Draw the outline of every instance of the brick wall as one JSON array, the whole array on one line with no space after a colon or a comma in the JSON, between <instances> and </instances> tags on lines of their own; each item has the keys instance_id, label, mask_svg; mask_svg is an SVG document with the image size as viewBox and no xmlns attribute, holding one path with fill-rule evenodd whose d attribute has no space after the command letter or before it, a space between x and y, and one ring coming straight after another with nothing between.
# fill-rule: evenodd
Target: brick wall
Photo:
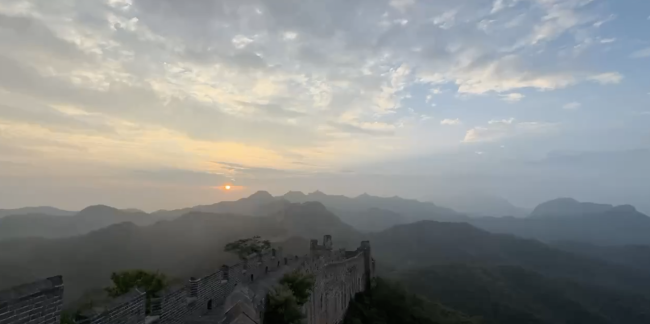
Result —
<instances>
[{"instance_id":1,"label":"brick wall","mask_svg":"<svg viewBox=\"0 0 650 324\"><path fill-rule=\"evenodd\" d=\"M184 286L174 289L170 289L164 293L161 299L161 309L160 322L161 324L180 323L182 318L192 310L191 300L189 296L189 287Z\"/></svg>"},{"instance_id":2,"label":"brick wall","mask_svg":"<svg viewBox=\"0 0 650 324\"><path fill-rule=\"evenodd\" d=\"M60 319L63 291L63 283L61 275L32 283L15 287L5 291L0 292L0 324L58 324Z\"/></svg>"},{"instance_id":3,"label":"brick wall","mask_svg":"<svg viewBox=\"0 0 650 324\"><path fill-rule=\"evenodd\" d=\"M96 324L111 324L115 323L124 324L143 324L145 320L146 302L146 293L141 292L136 289L128 294L120 297L114 303L108 310L90 319L87 323Z\"/></svg>"},{"instance_id":4,"label":"brick wall","mask_svg":"<svg viewBox=\"0 0 650 324\"><path fill-rule=\"evenodd\" d=\"M244 262L230 267L224 266L221 270L200 279L191 279L186 285L167 290L160 298L160 316L157 323L166 324L181 324L192 318L210 312L208 305L215 309L223 304L236 288L246 292L245 286L263 279L267 274L287 266L296 266L300 269L315 276L316 281L312 294L303 308L308 324L333 324L341 321L351 297L367 288L367 283L375 267L371 262L369 243L364 242L360 248L353 252L333 251L329 248L320 246L309 255L302 258L283 255L281 250L273 251L261 256L251 256ZM62 278L59 276L0 292L0 324L59 324L63 290ZM83 324L145 324L146 294L135 290L117 299L102 313L84 321ZM229 308L233 312L227 314L234 320L247 307L253 312L251 316L259 322L264 311L266 291L254 291L249 305L241 305ZM270 289L263 285L262 289Z\"/></svg>"}]
</instances>

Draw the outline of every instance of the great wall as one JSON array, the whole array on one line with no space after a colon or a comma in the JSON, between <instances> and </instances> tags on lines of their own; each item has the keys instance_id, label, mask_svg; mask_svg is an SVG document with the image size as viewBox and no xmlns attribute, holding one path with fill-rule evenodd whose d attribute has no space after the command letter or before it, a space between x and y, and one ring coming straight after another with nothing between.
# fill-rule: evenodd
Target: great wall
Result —
<instances>
[{"instance_id":1,"label":"great wall","mask_svg":"<svg viewBox=\"0 0 650 324\"><path fill-rule=\"evenodd\" d=\"M202 323L237 324L263 324L267 295L278 283L284 274L294 270L299 270L314 275L315 283L308 301L302 307L305 324L336 324L343 320L348 304L355 294L367 290L376 270L369 242L364 240L355 251L334 250L331 236L325 235L321 246L316 239L310 241L310 254L303 256L284 256L281 249L273 249L263 254L250 256L238 264L230 266L223 265L219 271L199 279L192 278L185 284L167 289L147 306L145 293L136 289L118 298L101 310L86 314L86 318L76 323L83 324L195 324ZM64 288L63 279L59 276L19 286L0 293L0 324L51 324L60 323Z\"/></svg>"}]
</instances>

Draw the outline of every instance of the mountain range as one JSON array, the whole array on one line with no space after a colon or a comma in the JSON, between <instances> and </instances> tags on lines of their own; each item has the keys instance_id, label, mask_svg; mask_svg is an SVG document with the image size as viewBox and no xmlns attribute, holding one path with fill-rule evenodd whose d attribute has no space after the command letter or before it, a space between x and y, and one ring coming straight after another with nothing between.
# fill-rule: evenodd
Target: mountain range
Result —
<instances>
[{"instance_id":1,"label":"mountain range","mask_svg":"<svg viewBox=\"0 0 650 324\"><path fill-rule=\"evenodd\" d=\"M77 212L62 210L57 208L45 206L40 207L27 207L15 209L0 209L0 218L12 215L29 215L38 214L56 216L74 216Z\"/></svg>"},{"instance_id":2,"label":"mountain range","mask_svg":"<svg viewBox=\"0 0 650 324\"><path fill-rule=\"evenodd\" d=\"M477 192L439 192L426 196L421 199L424 201L429 201L444 206L473 217L483 217L488 216L495 217L510 216L520 218L526 217L530 214L530 210L520 207L514 205L505 199L492 194Z\"/></svg>"},{"instance_id":3,"label":"mountain range","mask_svg":"<svg viewBox=\"0 0 650 324\"><path fill-rule=\"evenodd\" d=\"M139 225L146 225L151 224L159 220L157 217L138 211L123 211L111 207L100 205L88 207L71 216L43 214L25 214L19 215L13 214L0 219L0 240L13 238L30 237L52 238L73 236L87 233L114 224L129 222Z\"/></svg>"},{"instance_id":4,"label":"mountain range","mask_svg":"<svg viewBox=\"0 0 650 324\"><path fill-rule=\"evenodd\" d=\"M160 271L177 280L208 274L223 264L237 261L233 255L223 252L223 246L232 240L258 235L285 249L286 253L307 253L308 239L332 235L336 247L356 247L361 240L370 240L379 275L398 280L414 291L470 316L483 318L483 323L597 323L608 324L647 323L650 306L650 264L642 261L650 255L650 247L642 245L601 246L589 241L639 241L649 218L631 207L589 204L563 199L540 204L528 218L501 217L472 218L437 205L399 198L383 198L364 195L353 198L326 195L319 192L308 194L292 192L277 198L263 191L243 199L186 209L147 214L137 210L119 210L105 206L91 206L72 216L14 215L0 219L0 234L6 237L0 244L0 289L44 277L61 274L66 278L66 307L105 295L102 288L109 285L110 272L131 269L146 269ZM520 232L525 238L514 236L511 232ZM570 236L574 241L559 240Z\"/></svg>"},{"instance_id":5,"label":"mountain range","mask_svg":"<svg viewBox=\"0 0 650 324\"><path fill-rule=\"evenodd\" d=\"M170 220L191 212L225 213L260 217L278 214L293 203L319 202L330 212L336 215L342 222L363 233L383 231L393 226L427 220L468 223L491 232L513 234L521 237L538 239L545 242L566 241L577 241L599 245L650 244L650 218L628 205L618 206L581 202L568 198L561 198L540 204L526 218L512 217L472 217L432 203L394 197L387 198L362 195L352 198L344 196L327 195L319 191L307 194L295 191L275 197L267 192L259 191L252 195L238 200L175 210L162 210L149 214L136 210L120 210L105 206L91 206L69 217L39 214L11 215L0 219L0 239L27 237L65 237L82 234L113 224L129 222L139 225L147 225L163 220Z\"/></svg>"},{"instance_id":6,"label":"mountain range","mask_svg":"<svg viewBox=\"0 0 650 324\"><path fill-rule=\"evenodd\" d=\"M518 238L510 235L493 234L466 224L424 221L411 224L396 226L383 232L371 234L369 238L382 275L398 279L413 291L469 315L480 316L485 324L534 323L544 324L567 323L647 323L650 319L650 271L630 266L638 255L620 256L617 263L607 261L608 257L598 255L598 247L593 246L590 255L579 252L568 252L537 241Z\"/></svg>"},{"instance_id":7,"label":"mountain range","mask_svg":"<svg viewBox=\"0 0 650 324\"><path fill-rule=\"evenodd\" d=\"M650 244L650 218L636 210L633 206L627 205L616 206L590 203L583 203L570 199L563 198L541 204L533 211L530 217L519 219L508 217L495 218L495 217L476 218L469 221L473 225L497 233L508 233L523 237L539 239L547 242L560 241L577 241L600 245Z\"/></svg>"},{"instance_id":8,"label":"mountain range","mask_svg":"<svg viewBox=\"0 0 650 324\"><path fill-rule=\"evenodd\" d=\"M281 246L293 245L287 252L298 251L305 253L309 243L296 237L321 238L326 234L333 234L337 238L337 246L352 245L357 246L363 237L348 225L342 222L319 203L289 204L283 212L269 217L254 217L242 215L191 212L175 219L159 221L153 224L134 224L129 222L111 225L79 236L53 239L37 238L25 238L0 241L0 289L41 278L59 274L66 278L66 302L73 302L80 299L84 293L96 291L107 285L112 271L141 268L158 270L177 278L206 275L219 268L222 264L236 262L235 256L223 252L223 246L230 241L259 234Z\"/></svg>"}]
</instances>

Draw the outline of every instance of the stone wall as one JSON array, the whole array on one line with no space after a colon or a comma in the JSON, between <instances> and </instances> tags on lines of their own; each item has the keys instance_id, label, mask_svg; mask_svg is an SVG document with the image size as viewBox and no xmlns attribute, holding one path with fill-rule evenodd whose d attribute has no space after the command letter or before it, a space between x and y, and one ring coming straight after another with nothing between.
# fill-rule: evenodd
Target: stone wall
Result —
<instances>
[{"instance_id":1,"label":"stone wall","mask_svg":"<svg viewBox=\"0 0 650 324\"><path fill-rule=\"evenodd\" d=\"M297 269L313 274L316 280L312 294L303 309L308 324L336 324L342 320L349 301L357 293L369 287L370 279L374 274L374 262L371 257L369 243L364 241L356 251L332 251L332 239L329 235L324 237L322 246L315 240L310 243L310 254L302 257L283 255L282 250L273 250L261 256L251 255L241 263L231 266L223 266L219 271L202 278L189 280L185 285L168 288L158 299L152 300L152 309L156 309L154 316L146 316L146 294L137 290L119 298L105 308L83 320L80 324L138 324L149 323L172 324L213 322L262 324L267 295L285 273ZM0 293L0 324L42 323L47 324L59 323L63 291L62 277L55 277L25 285Z\"/></svg>"},{"instance_id":2,"label":"stone wall","mask_svg":"<svg viewBox=\"0 0 650 324\"><path fill-rule=\"evenodd\" d=\"M15 287L5 291L0 292L0 324L21 324L25 323L32 324L58 324L60 321L60 316L63 292L63 282L61 276L48 278L40 281Z\"/></svg>"},{"instance_id":3,"label":"stone wall","mask_svg":"<svg viewBox=\"0 0 650 324\"><path fill-rule=\"evenodd\" d=\"M111 324L115 323L126 324L141 324L145 322L146 297L146 293L136 289L125 295L121 296L108 306L105 311L89 319L82 321L83 324Z\"/></svg>"},{"instance_id":4,"label":"stone wall","mask_svg":"<svg viewBox=\"0 0 650 324\"><path fill-rule=\"evenodd\" d=\"M350 301L356 294L367 289L369 281L374 274L371 272L366 272L366 258L371 261L369 245L367 251L363 245L358 250L353 253L347 252L342 252L343 257L333 261L331 260L324 265L315 269L316 281L313 291L307 303L302 307L308 324L335 324L342 321ZM336 255L333 259L337 259Z\"/></svg>"},{"instance_id":5,"label":"stone wall","mask_svg":"<svg viewBox=\"0 0 650 324\"><path fill-rule=\"evenodd\" d=\"M332 251L332 236L326 235L321 246L315 239L310 242L310 254L297 260L298 264L295 268L315 276L315 284L308 300L303 306L302 311L308 324L339 324L343 319L349 303L356 293L362 292L370 287L370 281L374 274L374 262L372 258L369 242L364 241L356 251ZM226 308L224 309L223 324L262 324L266 304L265 299L267 294L273 289L273 285L264 285L260 287L255 283L248 285L241 285L226 299ZM273 284L277 284L276 280Z\"/></svg>"},{"instance_id":6,"label":"stone wall","mask_svg":"<svg viewBox=\"0 0 650 324\"><path fill-rule=\"evenodd\" d=\"M163 295L161 299L161 313L159 318L161 323L181 323L180 319L187 315L194 307L192 303L194 302L189 294L189 285L174 289L168 289Z\"/></svg>"}]
</instances>

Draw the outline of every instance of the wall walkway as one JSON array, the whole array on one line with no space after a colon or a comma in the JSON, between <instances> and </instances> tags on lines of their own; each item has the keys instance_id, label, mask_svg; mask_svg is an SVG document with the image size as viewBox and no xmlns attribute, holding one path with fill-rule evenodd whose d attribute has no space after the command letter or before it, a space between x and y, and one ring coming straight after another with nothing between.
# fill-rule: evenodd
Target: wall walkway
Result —
<instances>
[{"instance_id":1,"label":"wall walkway","mask_svg":"<svg viewBox=\"0 0 650 324\"><path fill-rule=\"evenodd\" d=\"M161 298L153 299L147 313L145 293L136 290L116 300L102 311L90 315L78 324L194 324L202 323L245 324L262 324L267 295L278 283L284 274L297 269L313 274L316 280L311 296L303 308L307 324L337 324L343 319L348 304L355 294L368 288L374 273L374 265L368 240L363 242L356 251L333 250L331 236L326 235L321 246L315 239L310 242L310 253L302 257L294 256L284 256L281 250L274 249L263 255L251 255L241 263L231 266L223 266L219 271L202 278L192 278L185 284L169 288L161 294ZM0 324L59 324L63 289L63 282L60 276L0 292Z\"/></svg>"}]
</instances>

